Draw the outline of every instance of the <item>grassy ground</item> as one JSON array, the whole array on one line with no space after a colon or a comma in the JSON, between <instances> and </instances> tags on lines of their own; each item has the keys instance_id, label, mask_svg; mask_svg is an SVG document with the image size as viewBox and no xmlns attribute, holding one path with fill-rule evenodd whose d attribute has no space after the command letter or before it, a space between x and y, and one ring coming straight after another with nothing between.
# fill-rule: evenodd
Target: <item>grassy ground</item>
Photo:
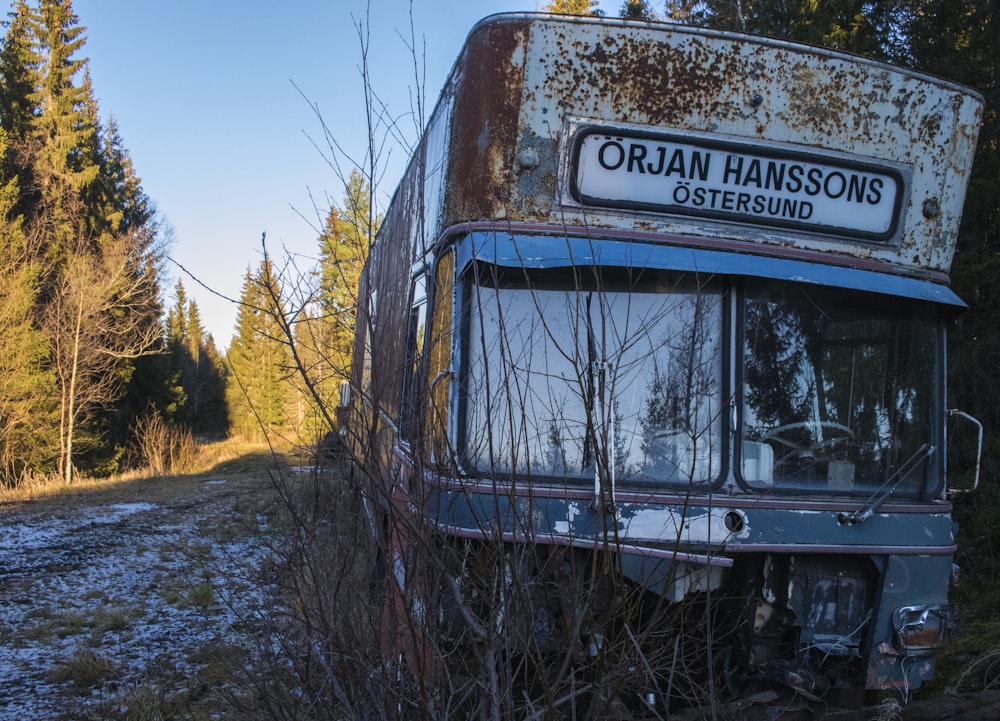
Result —
<instances>
[{"instance_id":1,"label":"grassy ground","mask_svg":"<svg viewBox=\"0 0 1000 721\"><path fill-rule=\"evenodd\" d=\"M253 624L261 617L269 587L267 560L290 526L280 494L309 476L308 458L291 451L276 454L266 447L227 442L200 447L197 468L190 473L163 477L132 476L77 482L68 487L59 482L37 483L0 493L0 599L0 649L5 649L0 660L0 717L31 721L57 719L125 721L153 719L230 720L251 718L257 701L239 677L252 653Z\"/></svg>"},{"instance_id":2,"label":"grassy ground","mask_svg":"<svg viewBox=\"0 0 1000 721\"><path fill-rule=\"evenodd\" d=\"M29 479L14 489L0 487L0 504L5 505L30 501L44 501L52 507L71 506L81 499L113 501L125 501L138 495L153 502L158 496L173 497L187 489L198 486L207 479L223 475L237 478L249 476L266 480L270 471L292 463L309 463L307 452L291 449L273 449L263 444L254 444L231 440L199 444L193 455L188 472L163 476L151 476L145 473L133 472L102 478L77 477L69 486L59 477L40 477Z\"/></svg>"}]
</instances>

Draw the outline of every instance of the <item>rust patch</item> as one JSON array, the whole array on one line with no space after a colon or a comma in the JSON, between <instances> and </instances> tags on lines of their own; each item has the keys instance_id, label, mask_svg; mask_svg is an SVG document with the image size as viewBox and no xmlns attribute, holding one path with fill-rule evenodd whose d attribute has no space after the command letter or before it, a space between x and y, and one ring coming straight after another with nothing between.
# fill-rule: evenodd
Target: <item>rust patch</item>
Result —
<instances>
[{"instance_id":1,"label":"rust patch","mask_svg":"<svg viewBox=\"0 0 1000 721\"><path fill-rule=\"evenodd\" d=\"M457 79L453 112L449 183L446 189L446 224L497 217L508 202L513 179L511 172L517 151L519 113L524 75L523 56L531 23L523 18L481 26L468 40L464 56L457 64L464 69Z\"/></svg>"},{"instance_id":2,"label":"rust patch","mask_svg":"<svg viewBox=\"0 0 1000 721\"><path fill-rule=\"evenodd\" d=\"M564 37L558 55L547 59L551 69L548 91L550 96L573 98L584 87L590 97L597 97L607 104L606 118L632 122L639 118L651 125L676 127L686 125L685 118L694 113L705 116L717 115L721 104L728 104L725 88L736 69L734 57L724 58L693 38L685 37L681 43L657 42L650 36L607 33L594 44L587 38L570 41Z\"/></svg>"}]
</instances>

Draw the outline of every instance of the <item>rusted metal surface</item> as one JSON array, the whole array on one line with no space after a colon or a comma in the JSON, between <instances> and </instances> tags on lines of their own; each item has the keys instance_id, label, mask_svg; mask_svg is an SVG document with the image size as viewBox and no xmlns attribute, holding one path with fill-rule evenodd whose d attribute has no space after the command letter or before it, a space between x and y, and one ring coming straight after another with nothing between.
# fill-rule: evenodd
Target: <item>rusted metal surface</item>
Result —
<instances>
[{"instance_id":1,"label":"rusted metal surface","mask_svg":"<svg viewBox=\"0 0 1000 721\"><path fill-rule=\"evenodd\" d=\"M447 205L434 232L458 223L485 220L565 223L593 228L648 231L700 238L728 238L768 246L803 248L883 261L918 270L948 272L982 110L981 98L957 85L894 67L820 49L677 26L540 15L510 15L488 19L474 29L445 91L458 99L453 115L446 187ZM574 200L569 190L571 131L588 123L761 144L788 153L819 150L847 162L874 162L901 169L906 181L897 228L887 243L860 242L794 229L780 229L665 213L586 206Z\"/></svg>"},{"instance_id":2,"label":"rusted metal surface","mask_svg":"<svg viewBox=\"0 0 1000 721\"><path fill-rule=\"evenodd\" d=\"M518 128L523 79L527 63L525 52L527 40L532 26L529 20L519 18L497 25L483 25L470 36L457 69L457 82L461 87L455 93L449 169L445 198L447 215L452 218L471 219L497 217L510 202L514 177L514 159L518 149Z\"/></svg>"}]
</instances>

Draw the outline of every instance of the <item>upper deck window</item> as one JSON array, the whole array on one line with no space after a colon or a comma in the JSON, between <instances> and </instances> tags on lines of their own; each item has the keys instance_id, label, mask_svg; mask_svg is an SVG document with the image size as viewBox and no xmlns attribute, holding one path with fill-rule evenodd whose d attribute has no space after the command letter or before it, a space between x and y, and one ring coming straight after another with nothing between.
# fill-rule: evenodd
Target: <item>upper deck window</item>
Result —
<instances>
[{"instance_id":1,"label":"upper deck window","mask_svg":"<svg viewBox=\"0 0 1000 721\"><path fill-rule=\"evenodd\" d=\"M658 274L657 280L637 281L609 271L599 278L589 269L527 273L490 267L470 289L466 323L467 348L464 369L464 461L477 471L535 477L592 481L596 474L623 482L670 484L717 480L722 468L722 373L723 303L719 287L700 287L676 274Z\"/></svg>"}]
</instances>

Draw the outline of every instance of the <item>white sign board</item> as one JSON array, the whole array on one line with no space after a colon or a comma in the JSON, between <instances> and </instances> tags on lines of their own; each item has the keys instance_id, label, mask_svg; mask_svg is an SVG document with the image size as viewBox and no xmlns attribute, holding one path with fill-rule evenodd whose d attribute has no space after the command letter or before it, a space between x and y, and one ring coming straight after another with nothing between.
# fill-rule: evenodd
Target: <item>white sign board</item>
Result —
<instances>
[{"instance_id":1,"label":"white sign board","mask_svg":"<svg viewBox=\"0 0 1000 721\"><path fill-rule=\"evenodd\" d=\"M584 128L577 136L572 163L571 192L580 204L707 217L754 224L831 233L877 242L889 241L896 232L904 190L903 177L893 168L829 158L819 154L791 152L786 148L602 128Z\"/></svg>"}]
</instances>

